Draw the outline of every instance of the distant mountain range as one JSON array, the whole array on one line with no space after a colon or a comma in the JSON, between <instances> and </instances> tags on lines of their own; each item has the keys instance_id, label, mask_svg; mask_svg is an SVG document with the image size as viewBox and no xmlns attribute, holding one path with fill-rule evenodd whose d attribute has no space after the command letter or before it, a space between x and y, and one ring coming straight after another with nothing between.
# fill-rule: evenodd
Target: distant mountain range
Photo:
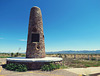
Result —
<instances>
[{"instance_id":1,"label":"distant mountain range","mask_svg":"<svg viewBox=\"0 0 100 76\"><path fill-rule=\"evenodd\" d=\"M46 54L100 54L100 50L94 50L96 51L90 50L85 50L77 51L69 50L65 50L63 51L51 52L46 52ZM18 52L21 53L25 54L27 52ZM1 53L8 53L6 52L0 52ZM16 52L15 51L15 53L16 53Z\"/></svg>"},{"instance_id":2,"label":"distant mountain range","mask_svg":"<svg viewBox=\"0 0 100 76\"><path fill-rule=\"evenodd\" d=\"M46 54L100 54L100 50L92 51L86 50L78 51L74 51L70 50L68 51L64 51L52 52L46 52Z\"/></svg>"}]
</instances>

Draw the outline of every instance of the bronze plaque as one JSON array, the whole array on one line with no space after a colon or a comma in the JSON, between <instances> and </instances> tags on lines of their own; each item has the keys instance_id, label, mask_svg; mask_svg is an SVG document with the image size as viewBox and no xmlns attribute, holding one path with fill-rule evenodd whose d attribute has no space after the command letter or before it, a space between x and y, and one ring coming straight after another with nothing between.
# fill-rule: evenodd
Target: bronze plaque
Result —
<instances>
[{"instance_id":1,"label":"bronze plaque","mask_svg":"<svg viewBox=\"0 0 100 76\"><path fill-rule=\"evenodd\" d=\"M39 42L39 34L32 34L31 41L32 42Z\"/></svg>"}]
</instances>

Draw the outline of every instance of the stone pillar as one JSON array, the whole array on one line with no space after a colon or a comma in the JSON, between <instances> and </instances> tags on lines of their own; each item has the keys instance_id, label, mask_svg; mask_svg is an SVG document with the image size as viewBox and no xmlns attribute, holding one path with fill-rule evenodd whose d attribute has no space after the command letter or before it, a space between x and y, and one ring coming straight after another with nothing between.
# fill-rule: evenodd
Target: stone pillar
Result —
<instances>
[{"instance_id":1,"label":"stone pillar","mask_svg":"<svg viewBox=\"0 0 100 76\"><path fill-rule=\"evenodd\" d=\"M45 49L44 38L43 27L42 16L40 8L35 6L36 7L32 7L30 13L29 25L28 29L28 33L27 46L26 54L26 58L44 58L45 56Z\"/></svg>"}]
</instances>

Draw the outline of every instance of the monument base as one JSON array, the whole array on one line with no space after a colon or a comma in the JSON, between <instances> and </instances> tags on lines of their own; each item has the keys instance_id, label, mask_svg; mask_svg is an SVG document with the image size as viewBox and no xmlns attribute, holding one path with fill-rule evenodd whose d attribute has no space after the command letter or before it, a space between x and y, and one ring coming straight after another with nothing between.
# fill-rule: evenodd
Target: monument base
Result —
<instances>
[{"instance_id":1,"label":"monument base","mask_svg":"<svg viewBox=\"0 0 100 76\"><path fill-rule=\"evenodd\" d=\"M19 57L15 57L11 58L7 58L7 60L6 58L7 64L12 63L14 63L25 64L29 70L36 70L41 68L41 66L45 65L43 64L48 64L52 62L61 62L62 60L62 58L56 57L52 57L38 58L33 58Z\"/></svg>"}]
</instances>

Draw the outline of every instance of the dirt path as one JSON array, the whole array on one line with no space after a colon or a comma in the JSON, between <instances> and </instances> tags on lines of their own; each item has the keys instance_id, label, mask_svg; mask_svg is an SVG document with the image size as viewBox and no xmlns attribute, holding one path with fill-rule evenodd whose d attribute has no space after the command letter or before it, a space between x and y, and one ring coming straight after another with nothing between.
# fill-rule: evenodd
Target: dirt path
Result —
<instances>
[{"instance_id":1,"label":"dirt path","mask_svg":"<svg viewBox=\"0 0 100 76\"><path fill-rule=\"evenodd\" d=\"M5 64L6 63L6 59L4 58L0 58L0 62L2 62L0 65L0 76L80 76L74 73L70 72L69 72L65 70L62 69L49 72L37 70L33 71L21 72L17 72L5 70L6 69L2 68L1 64Z\"/></svg>"}]
</instances>

